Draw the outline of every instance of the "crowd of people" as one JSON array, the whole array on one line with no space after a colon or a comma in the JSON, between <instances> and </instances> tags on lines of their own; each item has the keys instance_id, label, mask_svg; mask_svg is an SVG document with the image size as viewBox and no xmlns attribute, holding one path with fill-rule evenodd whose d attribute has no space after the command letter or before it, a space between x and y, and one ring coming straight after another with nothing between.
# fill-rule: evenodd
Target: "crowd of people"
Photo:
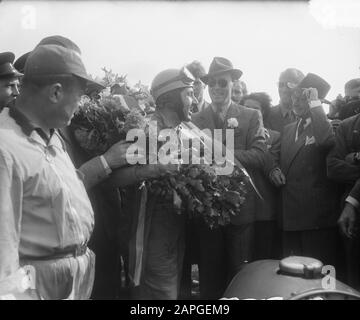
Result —
<instances>
[{"instance_id":1,"label":"crowd of people","mask_svg":"<svg viewBox=\"0 0 360 320\"><path fill-rule=\"evenodd\" d=\"M232 216L229 224L212 229L200 218L191 219L185 214L178 214L173 199L152 193L144 181L179 171L179 165L162 163L129 165L125 154L131 142L119 141L99 156L91 157L78 145L70 125L84 93L96 101L105 86L89 77L82 61L80 48L71 40L61 36L52 36L42 39L34 50L16 59L11 52L0 53L0 222L0 296L11 294L20 297L18 282L25 267L30 266L35 270L34 285L28 293L31 298L56 299L191 299L192 265L198 264L200 299L219 299L233 277L246 263L262 259L280 259L292 255L312 257L335 267L339 279L356 289L360 288L360 247L358 233L358 211L360 204L360 79L353 79L345 84L345 96L331 102L326 99L331 85L318 75L289 68L280 73L278 84L280 103L273 107L270 98L265 92L249 92L241 77L243 72L224 57L214 57L207 72L198 60L180 69L166 69L156 75L151 83L151 95L155 104L148 116L158 124L158 130L177 127L183 122L191 122L202 130L229 129L229 119L237 119L232 128L234 135L234 155L249 174L256 188L249 189L240 215ZM121 102L130 108L137 107L136 100L127 95L126 87L114 85L110 91L121 96ZM322 104L329 104L331 110L327 116ZM206 101L204 93L207 87L211 101Z\"/></svg>"}]
</instances>

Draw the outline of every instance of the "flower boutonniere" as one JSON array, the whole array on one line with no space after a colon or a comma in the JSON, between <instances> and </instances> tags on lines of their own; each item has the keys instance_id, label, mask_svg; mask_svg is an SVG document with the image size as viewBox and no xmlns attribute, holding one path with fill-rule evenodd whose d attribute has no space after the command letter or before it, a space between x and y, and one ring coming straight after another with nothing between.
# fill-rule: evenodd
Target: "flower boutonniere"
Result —
<instances>
[{"instance_id":1,"label":"flower boutonniere","mask_svg":"<svg viewBox=\"0 0 360 320\"><path fill-rule=\"evenodd\" d=\"M239 123L238 125L238 122L236 118L229 118L227 121L227 123L228 127L233 129L238 127Z\"/></svg>"}]
</instances>

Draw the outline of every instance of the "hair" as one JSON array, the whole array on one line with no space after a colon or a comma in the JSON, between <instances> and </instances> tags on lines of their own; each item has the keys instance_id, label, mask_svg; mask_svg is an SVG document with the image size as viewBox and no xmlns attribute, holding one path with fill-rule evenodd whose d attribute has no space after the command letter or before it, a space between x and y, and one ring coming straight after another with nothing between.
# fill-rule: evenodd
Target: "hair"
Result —
<instances>
[{"instance_id":1,"label":"hair","mask_svg":"<svg viewBox=\"0 0 360 320\"><path fill-rule=\"evenodd\" d=\"M191 73L195 78L200 78L206 75L206 71L203 65L198 61L196 60L190 63L191 64L186 65L186 67Z\"/></svg>"},{"instance_id":2,"label":"hair","mask_svg":"<svg viewBox=\"0 0 360 320\"><path fill-rule=\"evenodd\" d=\"M69 74L64 75L54 75L38 76L34 76L26 77L26 74L22 79L22 90L30 89L30 91L37 92L48 86L52 85L56 83L60 83L64 89L64 90L68 91L74 86L77 81L81 81L85 87L86 81L76 76Z\"/></svg>"},{"instance_id":3,"label":"hair","mask_svg":"<svg viewBox=\"0 0 360 320\"><path fill-rule=\"evenodd\" d=\"M267 93L263 92L256 92L243 96L240 102L241 106L242 105L244 104L246 100L254 100L260 103L262 115L263 115L263 120L266 121L270 111L271 105L271 99L269 95Z\"/></svg>"}]
</instances>

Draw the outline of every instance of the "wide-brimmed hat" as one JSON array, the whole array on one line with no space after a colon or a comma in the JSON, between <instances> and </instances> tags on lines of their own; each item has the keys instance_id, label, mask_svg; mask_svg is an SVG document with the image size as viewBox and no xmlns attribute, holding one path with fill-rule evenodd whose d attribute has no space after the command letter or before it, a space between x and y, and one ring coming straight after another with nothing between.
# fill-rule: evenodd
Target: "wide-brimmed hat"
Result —
<instances>
[{"instance_id":1,"label":"wide-brimmed hat","mask_svg":"<svg viewBox=\"0 0 360 320\"><path fill-rule=\"evenodd\" d=\"M241 70L237 69L234 68L233 65L230 60L227 59L222 57L214 57L214 58L209 68L209 72L204 76L200 79L206 84L207 84L209 79L214 76L220 75L226 73L230 73L232 77L233 80L238 80L241 76L243 74Z\"/></svg>"},{"instance_id":2,"label":"wide-brimmed hat","mask_svg":"<svg viewBox=\"0 0 360 320\"><path fill-rule=\"evenodd\" d=\"M15 55L11 52L2 52L4 53L0 53L0 78L9 77L10 76L16 77L20 77L24 75L18 71L13 65L14 59L15 59Z\"/></svg>"},{"instance_id":3,"label":"wide-brimmed hat","mask_svg":"<svg viewBox=\"0 0 360 320\"><path fill-rule=\"evenodd\" d=\"M92 79L87 73L84 65L79 54L73 50L57 45L40 45L33 50L29 55L25 64L24 79L38 79L42 77L51 76L73 75L86 81L87 85L95 85L103 87L102 85Z\"/></svg>"},{"instance_id":4,"label":"wide-brimmed hat","mask_svg":"<svg viewBox=\"0 0 360 320\"><path fill-rule=\"evenodd\" d=\"M37 44L35 48L41 45L58 45L75 51L79 54L81 55L81 51L79 47L71 40L65 37L58 35L52 35L54 36L49 36L44 38ZM31 51L26 53L21 56L14 62L14 66L18 71L23 72L24 72L25 64L28 57L31 52Z\"/></svg>"},{"instance_id":5,"label":"wide-brimmed hat","mask_svg":"<svg viewBox=\"0 0 360 320\"><path fill-rule=\"evenodd\" d=\"M311 73L308 73L305 77L294 89L299 88L303 89L310 88L316 88L318 92L318 95L319 99L324 99L330 90L331 87L329 83L319 76L315 74Z\"/></svg>"}]
</instances>

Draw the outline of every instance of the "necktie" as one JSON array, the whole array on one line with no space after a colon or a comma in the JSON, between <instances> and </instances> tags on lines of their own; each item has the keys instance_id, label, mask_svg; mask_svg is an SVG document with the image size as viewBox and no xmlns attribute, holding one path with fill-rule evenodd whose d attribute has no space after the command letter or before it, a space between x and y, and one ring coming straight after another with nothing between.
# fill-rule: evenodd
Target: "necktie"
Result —
<instances>
[{"instance_id":1,"label":"necktie","mask_svg":"<svg viewBox=\"0 0 360 320\"><path fill-rule=\"evenodd\" d=\"M221 110L216 110L216 112L214 112L214 119L215 127L218 129L222 129L223 127L223 121L220 115Z\"/></svg>"},{"instance_id":2,"label":"necktie","mask_svg":"<svg viewBox=\"0 0 360 320\"><path fill-rule=\"evenodd\" d=\"M306 119L302 118L301 117L298 127L298 137L303 133L306 121Z\"/></svg>"}]
</instances>

